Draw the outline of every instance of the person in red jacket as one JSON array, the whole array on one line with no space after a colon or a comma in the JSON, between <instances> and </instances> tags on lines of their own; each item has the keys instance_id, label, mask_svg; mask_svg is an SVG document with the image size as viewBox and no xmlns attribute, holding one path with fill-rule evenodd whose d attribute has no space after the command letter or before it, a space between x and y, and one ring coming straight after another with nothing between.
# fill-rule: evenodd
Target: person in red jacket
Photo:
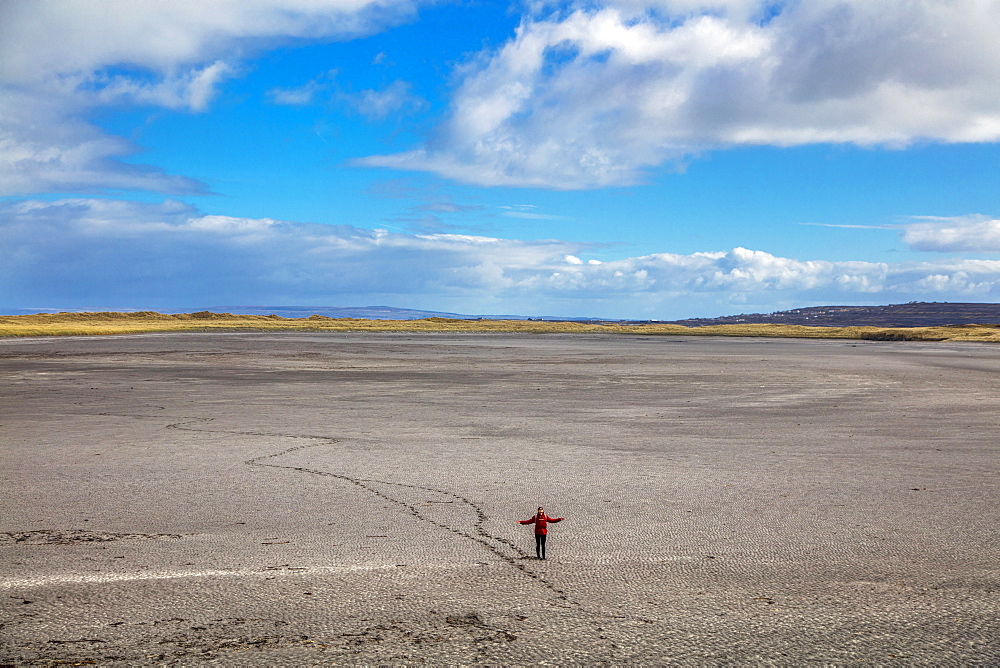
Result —
<instances>
[{"instance_id":1,"label":"person in red jacket","mask_svg":"<svg viewBox=\"0 0 1000 668\"><path fill-rule=\"evenodd\" d=\"M517 522L522 525L535 524L534 531L536 546L536 558L543 560L545 559L545 549L547 533L547 524L561 522L564 517L552 518L545 514L543 507L539 507L536 514L530 519Z\"/></svg>"}]
</instances>

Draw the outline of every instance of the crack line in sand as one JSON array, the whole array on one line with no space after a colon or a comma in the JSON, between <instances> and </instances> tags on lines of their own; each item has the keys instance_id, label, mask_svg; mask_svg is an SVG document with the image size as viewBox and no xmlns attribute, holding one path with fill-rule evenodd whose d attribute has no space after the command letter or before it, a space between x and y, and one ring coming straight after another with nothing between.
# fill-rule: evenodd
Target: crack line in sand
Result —
<instances>
[{"instance_id":1,"label":"crack line in sand","mask_svg":"<svg viewBox=\"0 0 1000 668\"><path fill-rule=\"evenodd\" d=\"M528 556L525 552L510 540L488 533L483 526L488 517L482 508L467 498L446 490L417 485L372 479L354 478L343 474L297 466L266 463L262 461L279 457L301 450L338 443L340 439L327 436L206 429L189 425L210 422L213 418L192 417L166 426L171 429L203 433L217 433L233 435L315 440L320 442L296 446L274 453L251 458L245 462L248 466L268 467L291 470L309 474L335 478L352 484L389 502L406 509L409 514L419 520L455 534L467 540L477 543L526 576L534 580L555 594L559 600L574 606L580 605L552 582L518 561ZM423 514L414 505L393 497L365 483L389 485L433 492L450 496L468 506L476 512L475 534L440 522ZM519 556L512 556L490 542L491 540L515 551Z\"/></svg>"}]
</instances>

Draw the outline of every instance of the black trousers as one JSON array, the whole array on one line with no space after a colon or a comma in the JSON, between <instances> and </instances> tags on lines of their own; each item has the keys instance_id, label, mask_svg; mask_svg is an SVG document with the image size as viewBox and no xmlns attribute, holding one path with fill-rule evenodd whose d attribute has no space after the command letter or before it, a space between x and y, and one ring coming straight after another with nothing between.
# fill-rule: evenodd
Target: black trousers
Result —
<instances>
[{"instance_id":1,"label":"black trousers","mask_svg":"<svg viewBox=\"0 0 1000 668\"><path fill-rule=\"evenodd\" d=\"M541 559L545 559L545 550L546 540L547 536L543 534L535 534L536 550L536 557Z\"/></svg>"}]
</instances>

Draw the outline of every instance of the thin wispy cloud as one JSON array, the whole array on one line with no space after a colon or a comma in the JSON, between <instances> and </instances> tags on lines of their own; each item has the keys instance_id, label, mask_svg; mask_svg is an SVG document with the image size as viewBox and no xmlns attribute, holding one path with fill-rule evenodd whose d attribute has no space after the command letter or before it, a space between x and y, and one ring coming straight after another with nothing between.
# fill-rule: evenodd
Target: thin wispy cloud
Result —
<instances>
[{"instance_id":1,"label":"thin wispy cloud","mask_svg":"<svg viewBox=\"0 0 1000 668\"><path fill-rule=\"evenodd\" d=\"M289 88L275 88L266 93L274 104L292 106L303 106L312 104L323 98L328 97L335 92L335 80L338 70L332 69L311 80L300 86Z\"/></svg>"},{"instance_id":2,"label":"thin wispy cloud","mask_svg":"<svg viewBox=\"0 0 1000 668\"><path fill-rule=\"evenodd\" d=\"M539 211L537 205L503 205L499 207L503 216L507 217L534 220L564 220L568 217L559 215L543 213Z\"/></svg>"},{"instance_id":3,"label":"thin wispy cloud","mask_svg":"<svg viewBox=\"0 0 1000 668\"><path fill-rule=\"evenodd\" d=\"M519 211L507 211L502 214L508 217L535 220L565 220L566 216Z\"/></svg>"},{"instance_id":4,"label":"thin wispy cloud","mask_svg":"<svg viewBox=\"0 0 1000 668\"><path fill-rule=\"evenodd\" d=\"M391 115L397 115L401 113L410 114L424 109L428 106L427 102L413 93L411 84L401 80L396 80L381 90L369 89L363 90L356 94L349 96L349 100L357 110L367 118L375 120L382 120Z\"/></svg>"},{"instance_id":5,"label":"thin wispy cloud","mask_svg":"<svg viewBox=\"0 0 1000 668\"><path fill-rule=\"evenodd\" d=\"M459 213L478 212L484 209L483 205L460 204L448 199L440 199L416 206L414 210L442 213Z\"/></svg>"},{"instance_id":6,"label":"thin wispy cloud","mask_svg":"<svg viewBox=\"0 0 1000 668\"><path fill-rule=\"evenodd\" d=\"M380 121L392 116L404 116L419 112L429 107L427 101L414 94L410 83L402 80L396 80L381 89L366 89L356 92L351 92L337 85L336 80L337 70L330 70L300 86L291 88L276 88L268 91L268 96L274 104L289 106L306 106L334 101L352 110L373 121Z\"/></svg>"},{"instance_id":7,"label":"thin wispy cloud","mask_svg":"<svg viewBox=\"0 0 1000 668\"><path fill-rule=\"evenodd\" d=\"M820 223L806 222L799 225L831 228L848 229L873 230L896 230L901 228L901 225L875 225L853 224L842 224Z\"/></svg>"}]
</instances>

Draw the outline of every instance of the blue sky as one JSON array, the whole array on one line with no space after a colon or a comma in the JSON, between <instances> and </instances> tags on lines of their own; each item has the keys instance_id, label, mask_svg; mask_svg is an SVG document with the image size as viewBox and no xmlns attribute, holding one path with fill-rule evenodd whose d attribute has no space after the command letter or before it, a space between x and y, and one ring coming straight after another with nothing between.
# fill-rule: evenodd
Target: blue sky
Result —
<instances>
[{"instance_id":1,"label":"blue sky","mask_svg":"<svg viewBox=\"0 0 1000 668\"><path fill-rule=\"evenodd\" d=\"M1000 8L996 0L628 0L582 1L260 0L166 3L141 0L5 0L0 12L0 309L161 309L239 305L395 306L467 313L674 319L832 304L884 304L911 301L1000 302Z\"/></svg>"}]
</instances>

